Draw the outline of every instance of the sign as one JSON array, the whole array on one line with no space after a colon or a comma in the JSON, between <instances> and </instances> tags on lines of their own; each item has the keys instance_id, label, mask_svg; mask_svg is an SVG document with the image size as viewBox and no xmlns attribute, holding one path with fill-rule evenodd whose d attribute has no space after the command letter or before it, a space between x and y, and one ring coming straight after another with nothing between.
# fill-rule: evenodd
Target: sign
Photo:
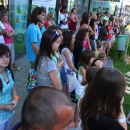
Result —
<instances>
[{"instance_id":1,"label":"sign","mask_svg":"<svg viewBox=\"0 0 130 130\"><path fill-rule=\"evenodd\" d=\"M37 6L45 8L46 10L46 12L50 12L54 13L55 12L56 0L32 0L32 11L35 7L39 7Z\"/></svg>"},{"instance_id":2,"label":"sign","mask_svg":"<svg viewBox=\"0 0 130 130\"><path fill-rule=\"evenodd\" d=\"M25 52L25 34L27 26L27 19L28 13L28 9L29 3L28 5L29 0L9 0L9 17L12 28L15 30L14 41L15 52L16 51L21 52Z\"/></svg>"},{"instance_id":3,"label":"sign","mask_svg":"<svg viewBox=\"0 0 130 130\"><path fill-rule=\"evenodd\" d=\"M116 5L118 9L119 7L119 2L115 2L103 1L96 1L96 0L92 2L91 11L95 13L104 13L106 11L110 12L112 15L114 13Z\"/></svg>"}]
</instances>

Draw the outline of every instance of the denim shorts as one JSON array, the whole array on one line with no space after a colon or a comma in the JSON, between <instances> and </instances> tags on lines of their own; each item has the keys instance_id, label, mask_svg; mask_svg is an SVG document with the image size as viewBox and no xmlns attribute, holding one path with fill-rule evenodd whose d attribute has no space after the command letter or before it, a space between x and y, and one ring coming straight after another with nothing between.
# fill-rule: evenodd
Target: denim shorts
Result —
<instances>
[{"instance_id":1,"label":"denim shorts","mask_svg":"<svg viewBox=\"0 0 130 130\"><path fill-rule=\"evenodd\" d=\"M64 66L63 68L62 66L60 73L61 77L62 85L67 85L67 81L66 72L67 70L67 74L71 74L73 71L68 69L67 68L65 72Z\"/></svg>"}]
</instances>

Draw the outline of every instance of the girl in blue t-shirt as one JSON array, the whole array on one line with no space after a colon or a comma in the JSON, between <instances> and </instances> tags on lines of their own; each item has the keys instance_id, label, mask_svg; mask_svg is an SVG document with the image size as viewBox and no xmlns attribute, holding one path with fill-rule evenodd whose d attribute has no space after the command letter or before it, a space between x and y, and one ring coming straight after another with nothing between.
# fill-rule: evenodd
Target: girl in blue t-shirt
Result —
<instances>
[{"instance_id":1,"label":"girl in blue t-shirt","mask_svg":"<svg viewBox=\"0 0 130 130\"><path fill-rule=\"evenodd\" d=\"M13 74L11 70L11 63L10 56L11 58L11 53L9 49L6 45L2 44L0 44L0 130L8 130L11 122L12 117L14 113L14 109L16 108L19 98L20 99L17 95L16 90L14 86L14 78Z\"/></svg>"}]
</instances>

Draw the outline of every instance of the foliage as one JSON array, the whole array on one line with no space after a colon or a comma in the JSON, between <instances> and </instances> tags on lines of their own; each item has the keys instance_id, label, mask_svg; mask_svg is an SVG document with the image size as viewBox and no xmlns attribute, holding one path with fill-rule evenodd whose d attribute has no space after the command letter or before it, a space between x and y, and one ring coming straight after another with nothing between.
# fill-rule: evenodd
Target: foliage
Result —
<instances>
[{"instance_id":1,"label":"foliage","mask_svg":"<svg viewBox=\"0 0 130 130\"><path fill-rule=\"evenodd\" d=\"M111 58L111 59L116 60L123 61L124 60L125 52L126 51L118 51L117 48L118 41L116 39L115 41L112 45L112 47L109 54ZM127 40L127 44L128 46L127 53L130 57L130 42L128 38Z\"/></svg>"}]
</instances>

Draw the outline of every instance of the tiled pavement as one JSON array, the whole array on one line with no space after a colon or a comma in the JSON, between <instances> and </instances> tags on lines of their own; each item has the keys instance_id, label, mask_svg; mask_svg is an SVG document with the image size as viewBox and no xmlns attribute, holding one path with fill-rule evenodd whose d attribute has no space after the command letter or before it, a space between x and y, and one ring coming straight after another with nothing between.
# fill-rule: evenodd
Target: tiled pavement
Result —
<instances>
[{"instance_id":1,"label":"tiled pavement","mask_svg":"<svg viewBox=\"0 0 130 130\"><path fill-rule=\"evenodd\" d=\"M11 124L10 129L11 130L12 126L21 120L21 111L24 100L26 97L28 93L26 89L26 83L29 67L30 69L30 65L29 61L26 60L26 55L24 55L16 59L16 64L22 69L20 70L14 71L15 82L15 86L17 91L17 93L20 97L21 99L18 104L17 108L16 108L14 116L13 116ZM69 130L73 130L75 129L71 129ZM73 105L75 106L74 103Z\"/></svg>"}]
</instances>

